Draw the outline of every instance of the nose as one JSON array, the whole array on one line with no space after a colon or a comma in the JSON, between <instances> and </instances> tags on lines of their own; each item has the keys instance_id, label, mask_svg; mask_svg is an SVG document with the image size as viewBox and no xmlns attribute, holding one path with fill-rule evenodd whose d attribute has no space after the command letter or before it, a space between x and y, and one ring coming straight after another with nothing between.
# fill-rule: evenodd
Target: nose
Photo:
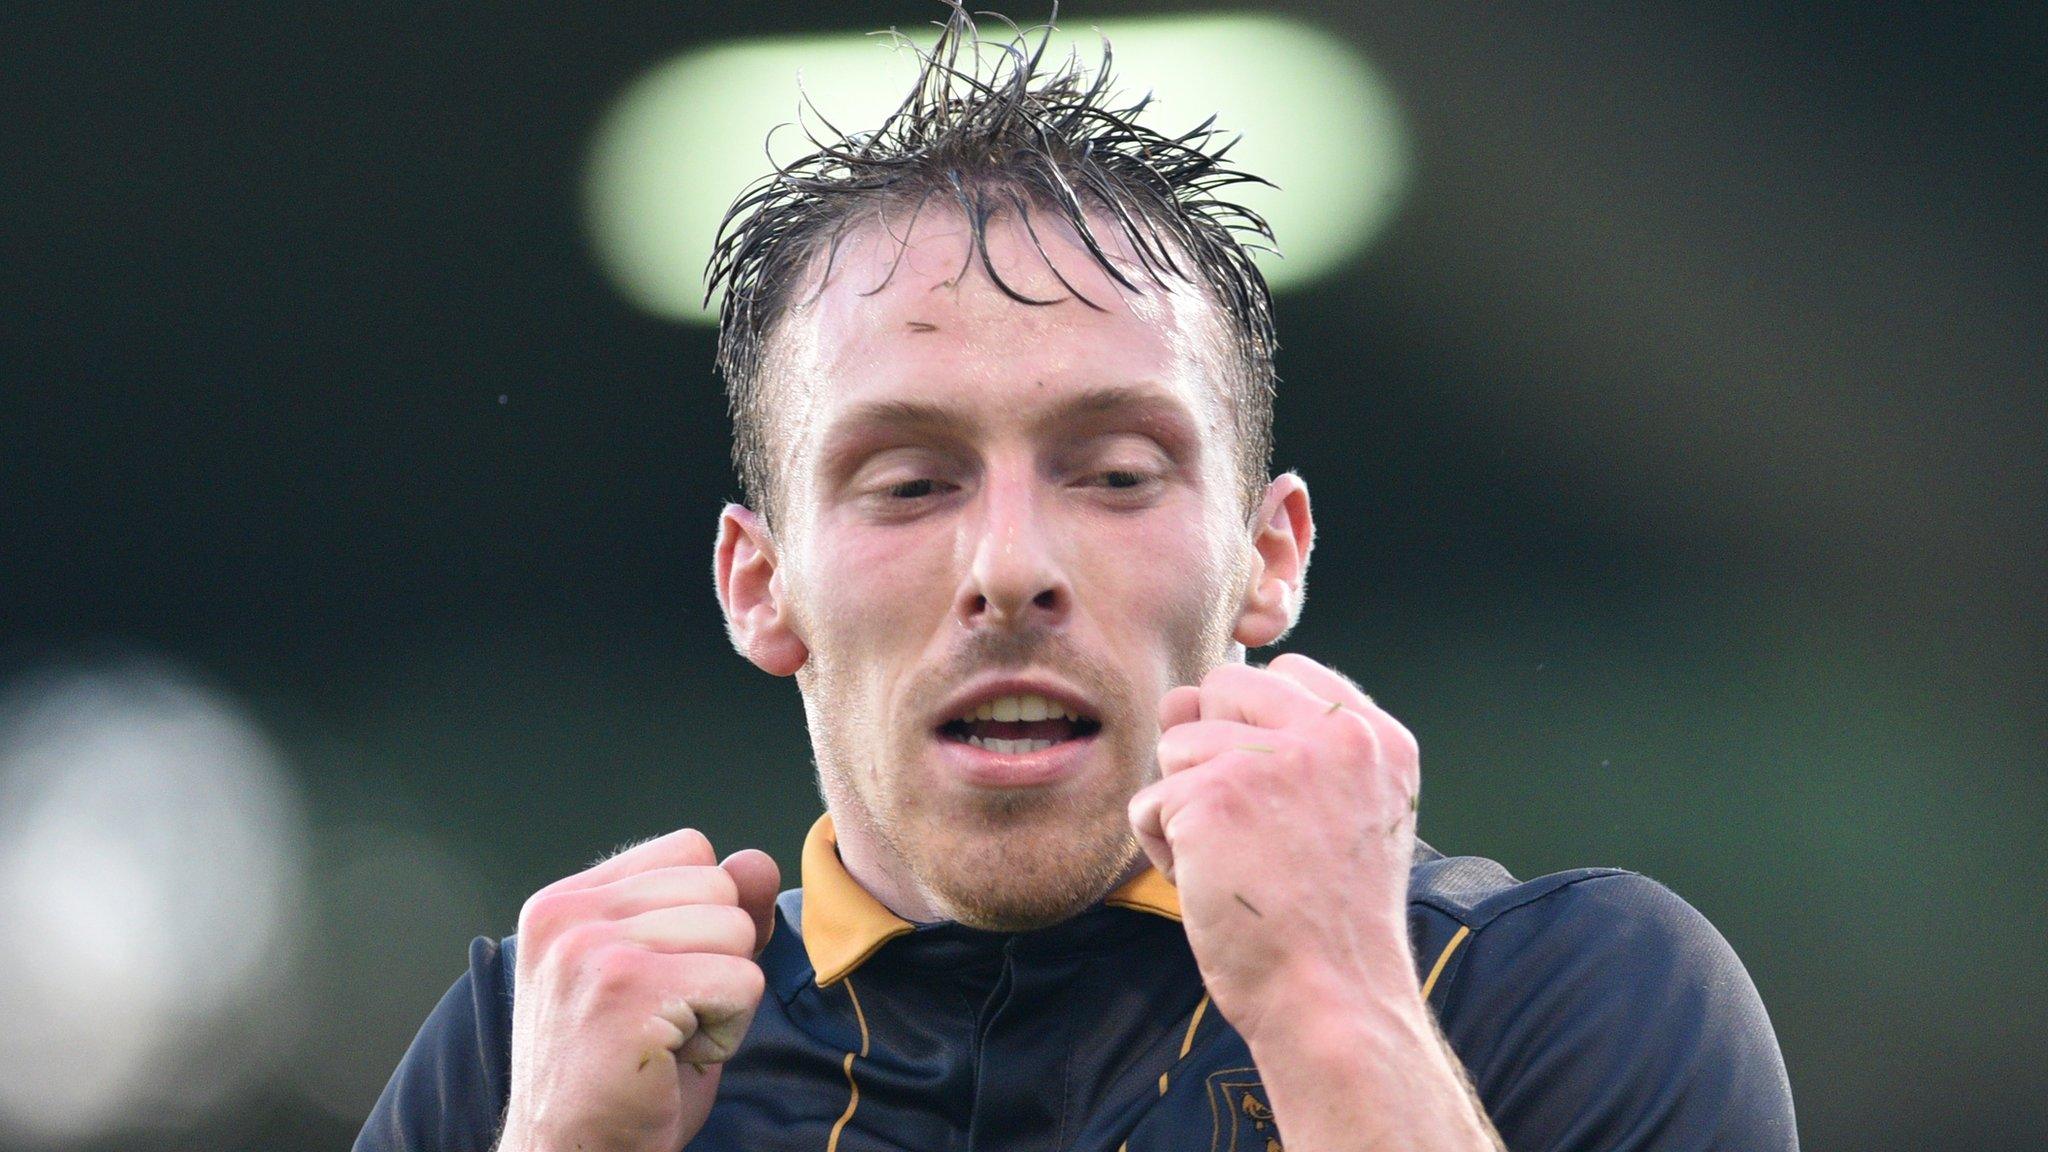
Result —
<instances>
[{"instance_id":1,"label":"nose","mask_svg":"<svg viewBox=\"0 0 2048 1152\"><path fill-rule=\"evenodd\" d=\"M963 518L964 550L970 559L955 607L963 626L1013 631L1058 626L1065 621L1071 609L1073 593L1062 563L1060 541L1051 533L1040 508L1035 478L1024 468L1009 470L991 469L980 494L979 515Z\"/></svg>"}]
</instances>

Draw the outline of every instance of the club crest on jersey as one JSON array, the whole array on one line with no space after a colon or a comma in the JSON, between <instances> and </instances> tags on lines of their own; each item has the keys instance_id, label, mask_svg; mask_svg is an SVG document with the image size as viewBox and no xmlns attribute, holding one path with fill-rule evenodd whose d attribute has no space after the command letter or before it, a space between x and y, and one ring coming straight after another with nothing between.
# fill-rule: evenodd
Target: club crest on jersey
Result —
<instances>
[{"instance_id":1,"label":"club crest on jersey","mask_svg":"<svg viewBox=\"0 0 2048 1152\"><path fill-rule=\"evenodd\" d=\"M1206 1079L1213 1122L1211 1152L1283 1152L1273 1113L1255 1067L1218 1070Z\"/></svg>"}]
</instances>

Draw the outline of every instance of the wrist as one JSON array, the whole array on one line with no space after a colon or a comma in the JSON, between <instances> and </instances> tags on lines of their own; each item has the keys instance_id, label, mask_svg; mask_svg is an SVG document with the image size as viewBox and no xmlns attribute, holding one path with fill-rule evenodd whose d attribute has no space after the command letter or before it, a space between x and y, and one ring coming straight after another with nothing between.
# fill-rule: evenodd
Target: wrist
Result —
<instances>
[{"instance_id":1,"label":"wrist","mask_svg":"<svg viewBox=\"0 0 2048 1152\"><path fill-rule=\"evenodd\" d=\"M1262 1016L1257 1033L1243 1031L1287 1148L1308 1149L1353 1148L1500 1152L1501 1146L1463 1068L1443 1037L1410 971L1405 980L1372 985L1356 982L1298 1002L1295 1007Z\"/></svg>"},{"instance_id":2,"label":"wrist","mask_svg":"<svg viewBox=\"0 0 2048 1152\"><path fill-rule=\"evenodd\" d=\"M1321 1063L1400 1053L1424 1044L1434 1046L1434 1024L1409 966L1383 971L1364 968L1341 970L1329 965L1301 965L1276 973L1263 998L1267 1006L1249 1013L1238 1027L1261 1067L1268 1066L1262 1049L1289 1062L1306 1059Z\"/></svg>"}]
</instances>

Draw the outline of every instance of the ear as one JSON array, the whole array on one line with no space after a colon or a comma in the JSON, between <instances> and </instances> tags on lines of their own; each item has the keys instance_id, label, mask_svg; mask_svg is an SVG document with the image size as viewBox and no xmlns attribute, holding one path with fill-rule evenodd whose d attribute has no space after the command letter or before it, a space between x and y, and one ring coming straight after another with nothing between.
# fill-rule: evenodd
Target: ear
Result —
<instances>
[{"instance_id":1,"label":"ear","mask_svg":"<svg viewBox=\"0 0 2048 1152\"><path fill-rule=\"evenodd\" d=\"M750 508L729 503L721 513L714 563L716 589L732 644L741 655L772 676L794 675L808 659L808 649L793 627L775 545L767 526Z\"/></svg>"},{"instance_id":2,"label":"ear","mask_svg":"<svg viewBox=\"0 0 2048 1152\"><path fill-rule=\"evenodd\" d=\"M1232 637L1248 649L1274 644L1292 628L1299 616L1305 592L1305 578L1315 534L1306 482L1290 471L1271 481L1262 500L1253 532L1254 565Z\"/></svg>"}]
</instances>

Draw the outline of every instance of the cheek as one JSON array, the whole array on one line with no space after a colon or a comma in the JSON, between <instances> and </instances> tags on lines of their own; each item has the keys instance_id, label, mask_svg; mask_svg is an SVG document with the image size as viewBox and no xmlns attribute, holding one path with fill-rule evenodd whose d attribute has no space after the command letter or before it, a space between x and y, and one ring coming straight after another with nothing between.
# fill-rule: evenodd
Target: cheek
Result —
<instances>
[{"instance_id":1,"label":"cheek","mask_svg":"<svg viewBox=\"0 0 2048 1152\"><path fill-rule=\"evenodd\" d=\"M887 529L864 528L837 532L821 542L807 571L814 620L828 631L831 638L855 652L872 654L883 647L917 642L930 631L912 626L944 614L951 600L950 535L898 527Z\"/></svg>"},{"instance_id":2,"label":"cheek","mask_svg":"<svg viewBox=\"0 0 2048 1152\"><path fill-rule=\"evenodd\" d=\"M1139 631L1163 639L1176 649L1201 641L1202 634L1213 629L1233 583L1228 553L1217 533L1186 517L1163 516L1142 518L1121 528L1114 546L1097 549L1096 586L1102 590L1112 629Z\"/></svg>"}]
</instances>

